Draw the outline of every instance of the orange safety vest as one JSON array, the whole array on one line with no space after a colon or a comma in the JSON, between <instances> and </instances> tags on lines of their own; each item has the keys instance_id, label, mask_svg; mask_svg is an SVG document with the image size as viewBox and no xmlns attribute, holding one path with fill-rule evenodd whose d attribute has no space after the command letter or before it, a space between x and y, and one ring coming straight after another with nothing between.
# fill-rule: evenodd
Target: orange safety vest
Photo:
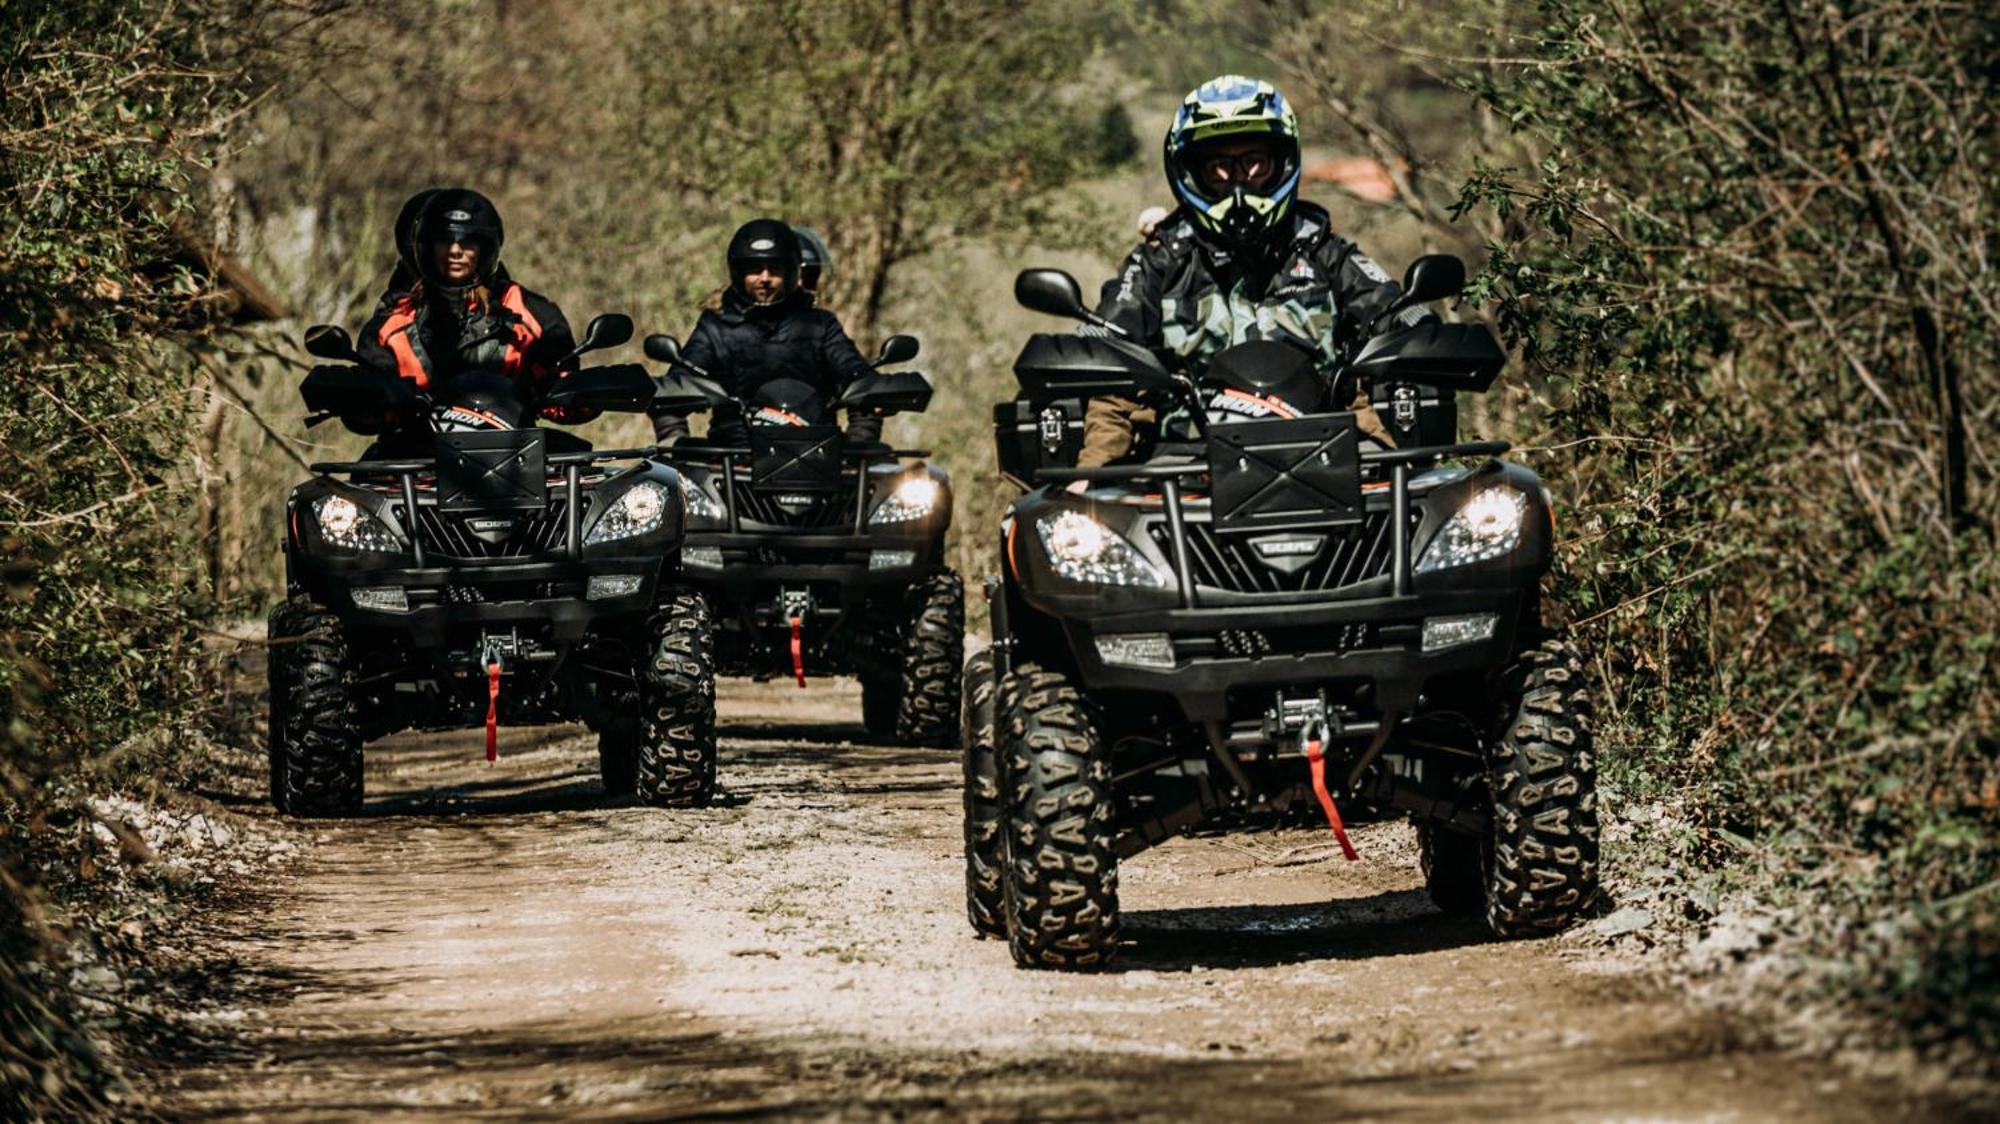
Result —
<instances>
[{"instance_id":1,"label":"orange safety vest","mask_svg":"<svg viewBox=\"0 0 2000 1124\"><path fill-rule=\"evenodd\" d=\"M430 373L409 337L418 311L418 303L414 294L406 293L399 296L378 332L378 342L390 351L396 360L399 375L414 382L419 389L429 388ZM508 282L499 295L499 303L514 316L509 343L501 365L502 372L512 378L519 378L526 366L528 348L542 336L542 326L526 306L523 288L518 283Z\"/></svg>"}]
</instances>

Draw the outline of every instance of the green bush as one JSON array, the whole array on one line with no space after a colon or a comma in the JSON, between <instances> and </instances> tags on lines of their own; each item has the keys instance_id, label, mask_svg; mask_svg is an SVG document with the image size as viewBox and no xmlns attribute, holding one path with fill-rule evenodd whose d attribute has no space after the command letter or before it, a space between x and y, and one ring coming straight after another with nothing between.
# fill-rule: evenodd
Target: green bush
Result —
<instances>
[{"instance_id":1,"label":"green bush","mask_svg":"<svg viewBox=\"0 0 2000 1124\"><path fill-rule=\"evenodd\" d=\"M204 682L195 623L200 595L187 563L191 376L169 340L198 333L209 320L209 286L187 263L191 184L256 81L251 64L268 46L254 37L271 28L249 3L200 0L171 8L124 0L0 6L0 339L0 449L0 566L6 578L0 609L0 878L7 896L0 914L0 1089L0 1114L12 1119L99 1112L111 1077L76 1027L58 975L46 969L48 932L42 920L55 825L73 820L84 777L156 768L201 711Z\"/></svg>"},{"instance_id":2,"label":"green bush","mask_svg":"<svg viewBox=\"0 0 2000 1124\"><path fill-rule=\"evenodd\" d=\"M1676 792L1696 816L1698 859L1727 866L1752 847L1771 898L1803 895L1804 938L1836 968L1819 980L1861 1006L1902 1019L1920 1035L2000 1047L1990 953L2000 866L2000 700L1994 662L2000 591L1991 530L2000 511L1992 455L1980 446L2000 399L1999 280L1989 266L1995 193L1994 24L1953 3L1803 5L1547 0L1530 7L1483 6L1488 18L1426 33L1421 14L1378 9L1358 26L1395 29L1426 50L1436 78L1475 95L1463 118L1486 156L1446 195L1452 162L1397 146L1405 132L1379 124L1331 60L1298 53L1323 100L1372 145L1408 159L1419 187L1400 202L1448 241L1479 243L1487 262L1470 287L1519 357L1531 394L1515 421L1536 443L1564 516L1553 594L1601 678L1609 772L1630 791ZM1334 30L1320 22L1294 41L1325 46Z\"/></svg>"}]
</instances>

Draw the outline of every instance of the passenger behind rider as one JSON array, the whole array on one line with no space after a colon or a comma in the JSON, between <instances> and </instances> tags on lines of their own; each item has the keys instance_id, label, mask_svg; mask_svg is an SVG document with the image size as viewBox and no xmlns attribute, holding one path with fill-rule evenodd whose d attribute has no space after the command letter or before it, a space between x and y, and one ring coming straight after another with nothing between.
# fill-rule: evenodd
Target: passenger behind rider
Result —
<instances>
[{"instance_id":1,"label":"passenger behind rider","mask_svg":"<svg viewBox=\"0 0 2000 1124\"><path fill-rule=\"evenodd\" d=\"M1179 207L1163 217L1141 215L1142 240L1102 291L1097 311L1134 342L1178 355L1198 375L1217 352L1244 341L1272 339L1291 341L1316 355L1321 372L1331 378L1352 345L1401 291L1375 262L1332 231L1326 210L1297 198L1302 155L1296 117L1282 95L1267 82L1226 75L1205 83L1186 96L1165 137L1165 171ZM1079 467L1098 467L1146 451L1175 420L1161 417L1161 402L1109 395L1088 402ZM1394 445L1362 386L1342 383L1331 391L1355 413L1363 437L1385 447ZM1431 314L1413 309L1403 314L1411 323ZM1078 480L1069 490L1082 493L1089 485Z\"/></svg>"},{"instance_id":2,"label":"passenger behind rider","mask_svg":"<svg viewBox=\"0 0 2000 1124\"><path fill-rule=\"evenodd\" d=\"M705 308L681 353L683 362L716 380L734 400L718 407L710 419L709 443L736 447L748 442L739 402L771 379L792 378L812 385L826 402L834 402L853 380L873 373L873 368L847 335L832 312L816 307L813 291L802 281L802 242L792 228L775 219L757 219L742 226L731 239L726 257L731 281L716 307ZM656 437L663 445L678 442L690 433L686 416L662 412L652 414ZM846 432L850 442L878 443L882 422L878 416L850 416Z\"/></svg>"},{"instance_id":3,"label":"passenger behind rider","mask_svg":"<svg viewBox=\"0 0 2000 1124\"><path fill-rule=\"evenodd\" d=\"M488 199L475 191L453 188L424 191L404 205L396 235L400 262L387 292L361 333L356 349L368 365L394 371L420 389L446 395L453 380L466 371L495 371L512 381L523 402L532 404L562 373L561 362L576 346L568 323L556 304L509 279L499 261L505 234L499 213ZM540 410L542 416L568 425L588 421L599 413L594 409L550 407Z\"/></svg>"}]
</instances>

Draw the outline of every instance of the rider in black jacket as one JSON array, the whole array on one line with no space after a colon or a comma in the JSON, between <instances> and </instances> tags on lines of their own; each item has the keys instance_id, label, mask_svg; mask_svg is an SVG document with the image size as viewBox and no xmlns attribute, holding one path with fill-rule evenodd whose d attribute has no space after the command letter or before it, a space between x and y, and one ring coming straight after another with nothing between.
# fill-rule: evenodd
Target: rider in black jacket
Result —
<instances>
[{"instance_id":1,"label":"rider in black jacket","mask_svg":"<svg viewBox=\"0 0 2000 1124\"><path fill-rule=\"evenodd\" d=\"M812 295L800 286L801 247L792 229L776 219L757 219L741 227L729 243L728 260L731 283L718 309L704 311L681 354L683 362L715 379L733 398L741 400L771 378L793 378L810 384L830 403L854 380L874 371L831 312L814 306ZM715 444L740 445L748 441L739 407L733 401L718 408L710 423L709 440ZM685 416L657 412L653 417L656 438L665 444L678 440L689 432ZM850 441L879 441L881 418L850 416L847 432Z\"/></svg>"}]
</instances>

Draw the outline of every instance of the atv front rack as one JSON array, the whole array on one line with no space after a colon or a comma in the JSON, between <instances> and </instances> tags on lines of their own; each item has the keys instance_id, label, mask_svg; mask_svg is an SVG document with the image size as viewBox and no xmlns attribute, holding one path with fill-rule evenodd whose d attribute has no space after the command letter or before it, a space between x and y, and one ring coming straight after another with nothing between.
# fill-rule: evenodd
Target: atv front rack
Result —
<instances>
[{"instance_id":1,"label":"atv front rack","mask_svg":"<svg viewBox=\"0 0 2000 1124\"><path fill-rule=\"evenodd\" d=\"M659 454L670 463L683 462L721 470L730 534L742 534L739 499L739 462L751 462L758 452L750 447L677 446ZM839 459L856 461L855 517L851 534L866 535L868 477L865 468L867 462L927 458L933 454L927 449L895 449L883 448L844 448L839 451Z\"/></svg>"},{"instance_id":2,"label":"atv front rack","mask_svg":"<svg viewBox=\"0 0 2000 1124\"><path fill-rule=\"evenodd\" d=\"M1061 484L1079 480L1098 482L1160 481L1171 538L1180 608L1196 608L1193 573L1188 554L1187 533L1182 504L1181 482L1184 478L1210 475L1211 467L1204 461L1181 464L1149 464L1106 466L1094 468L1045 468L1034 472L1036 482ZM1407 596L1411 588L1411 545L1409 473L1412 466L1428 466L1447 459L1505 454L1512 444L1498 441L1390 450L1363 451L1357 455L1363 467L1384 466L1389 469L1391 486L1391 541L1392 595Z\"/></svg>"},{"instance_id":3,"label":"atv front rack","mask_svg":"<svg viewBox=\"0 0 2000 1124\"><path fill-rule=\"evenodd\" d=\"M381 459L344 462L320 462L309 465L309 472L325 475L392 475L397 477L405 510L409 513L411 546L416 567L421 568L427 565L423 537L416 529L417 506L415 481L418 474L438 472L438 460L431 458ZM601 461L653 458L657 451L649 449L598 450L547 454L544 461L549 466L563 468L565 477L565 553L572 558L580 557L581 548L581 474L584 466Z\"/></svg>"}]
</instances>

